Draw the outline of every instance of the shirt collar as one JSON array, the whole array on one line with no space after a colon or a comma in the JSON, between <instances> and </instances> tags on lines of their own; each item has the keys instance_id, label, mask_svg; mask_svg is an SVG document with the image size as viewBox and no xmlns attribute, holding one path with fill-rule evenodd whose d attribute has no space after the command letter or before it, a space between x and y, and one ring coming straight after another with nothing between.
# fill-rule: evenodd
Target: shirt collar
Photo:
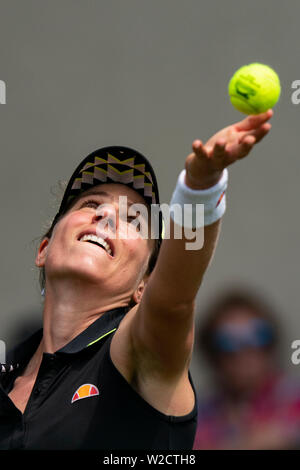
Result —
<instances>
[{"instance_id":1,"label":"shirt collar","mask_svg":"<svg viewBox=\"0 0 300 470\"><path fill-rule=\"evenodd\" d=\"M63 353L70 354L77 353L89 346L98 342L116 330L125 314L129 311L130 307L127 306L123 307L119 307L105 312L87 328L62 348L55 352L58 353ZM9 360L17 364L27 363L36 350L43 336L43 329L41 328L14 349L8 356Z\"/></svg>"},{"instance_id":2,"label":"shirt collar","mask_svg":"<svg viewBox=\"0 0 300 470\"><path fill-rule=\"evenodd\" d=\"M129 308L128 306L124 307L120 307L108 311L103 314L95 321L85 330L77 336L61 349L56 352L59 353L76 353L87 347L92 345L99 341L103 338L112 333L116 330L125 314L128 312Z\"/></svg>"}]
</instances>

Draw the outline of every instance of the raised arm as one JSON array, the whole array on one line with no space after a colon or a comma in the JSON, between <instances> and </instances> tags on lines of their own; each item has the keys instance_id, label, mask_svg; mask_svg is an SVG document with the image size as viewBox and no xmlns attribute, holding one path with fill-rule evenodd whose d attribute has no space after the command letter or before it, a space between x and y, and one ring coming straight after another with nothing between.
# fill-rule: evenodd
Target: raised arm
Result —
<instances>
[{"instance_id":1,"label":"raised arm","mask_svg":"<svg viewBox=\"0 0 300 470\"><path fill-rule=\"evenodd\" d=\"M156 313L158 306L160 311L178 311L179 316L181 308L184 311L192 307L206 270L211 261L216 247L221 225L221 218L214 223L204 227L204 246L198 250L186 250L186 244L190 241L184 238L178 239L171 238L163 241L156 267L148 283L144 296L144 303L151 305L151 309ZM254 116L250 116L242 121L227 127L216 134L204 145L199 139L193 142L193 152L187 158L185 163L186 175L185 183L189 188L204 190L213 186L220 180L223 170L237 160L244 158L250 151L254 144L258 142L267 134L271 127L270 123L265 122L273 115L270 109L268 112ZM172 220L170 234L174 233ZM151 318L156 315L152 313Z\"/></svg>"},{"instance_id":2,"label":"raised arm","mask_svg":"<svg viewBox=\"0 0 300 470\"><path fill-rule=\"evenodd\" d=\"M212 224L204 227L204 246L198 250L186 250L186 243L190 241L185 238L179 239L170 238L163 241L156 266L148 282L135 319L134 330L134 335L137 341L144 344L154 352L158 350L160 358L166 358L161 364L170 371L170 367L179 368L186 362L192 342L193 316L194 302L206 270L213 256L220 231L221 218ZM201 141L197 140L193 142L193 151L186 159L185 165L186 173L186 185L192 189L206 189L213 186L219 181L224 169L234 162L247 156L255 143L259 142L270 130L271 124L267 122L274 113L270 110L265 113L249 116L237 123L227 127L217 133L203 145ZM173 232L173 223L171 219L171 236Z\"/></svg>"},{"instance_id":3,"label":"raised arm","mask_svg":"<svg viewBox=\"0 0 300 470\"><path fill-rule=\"evenodd\" d=\"M185 245L191 241L183 236L180 240L173 237L173 222L171 218L170 238L163 240L156 266L148 282L140 304L136 308L136 312L129 321L130 325L130 339L136 368L143 377L154 375L162 380L170 381L174 384L183 377L186 379L193 345L194 317L195 299L205 273L212 259L216 248L221 226L221 218L204 227L204 243L201 249L195 250L187 250ZM269 132L271 125L267 122L274 113L270 110L265 113L254 116L249 116L243 120L225 128L208 140L205 145L198 139L193 142L193 152L186 158L185 167L185 183L187 187L196 190L204 190L214 187L224 175L223 170L231 164L249 154L254 144L258 142Z\"/></svg>"}]
</instances>

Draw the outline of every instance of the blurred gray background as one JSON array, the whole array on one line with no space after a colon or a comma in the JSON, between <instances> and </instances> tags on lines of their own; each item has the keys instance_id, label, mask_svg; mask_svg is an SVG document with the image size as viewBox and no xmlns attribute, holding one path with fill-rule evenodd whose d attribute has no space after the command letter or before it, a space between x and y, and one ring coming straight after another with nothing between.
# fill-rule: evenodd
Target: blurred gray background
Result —
<instances>
[{"instance_id":1,"label":"blurred gray background","mask_svg":"<svg viewBox=\"0 0 300 470\"><path fill-rule=\"evenodd\" d=\"M242 65L255 61L269 64L278 72L282 85L282 94L272 119L272 131L250 156L230 167L226 212L216 253L199 292L197 300L199 311L222 289L238 282L262 293L279 310L284 340L281 353L282 363L299 377L300 369L290 363L292 340L300 338L299 297L299 155L300 107L291 103L291 82L300 78L299 59L299 32L300 2L291 0L281 3L270 0L235 1L163 0L82 0L20 1L0 1L0 77L7 85L7 105L0 105L1 197L1 291L0 336L10 348L16 340L18 328L28 332L40 321L42 311L37 269L34 262L38 239L46 222L55 215L59 200L58 181L68 179L80 160L95 148L114 144L132 146L149 157L157 174L162 202L169 202L178 175L195 138L206 140L218 130L244 117L231 106L227 93L227 84L234 71ZM206 367L194 361L192 366L197 386L207 386Z\"/></svg>"}]
</instances>

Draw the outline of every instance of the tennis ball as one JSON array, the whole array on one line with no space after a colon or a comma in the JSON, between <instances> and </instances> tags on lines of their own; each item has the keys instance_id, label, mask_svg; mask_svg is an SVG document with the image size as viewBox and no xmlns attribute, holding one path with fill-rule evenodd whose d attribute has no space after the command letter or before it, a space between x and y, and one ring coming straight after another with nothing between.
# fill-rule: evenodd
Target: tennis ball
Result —
<instances>
[{"instance_id":1,"label":"tennis ball","mask_svg":"<svg viewBox=\"0 0 300 470\"><path fill-rule=\"evenodd\" d=\"M281 89L278 75L272 68L267 65L259 63L253 63L240 67L234 74L230 80L228 87L229 94L232 105L238 110L246 114L258 114L266 111L274 106L277 102L279 98Z\"/></svg>"}]
</instances>

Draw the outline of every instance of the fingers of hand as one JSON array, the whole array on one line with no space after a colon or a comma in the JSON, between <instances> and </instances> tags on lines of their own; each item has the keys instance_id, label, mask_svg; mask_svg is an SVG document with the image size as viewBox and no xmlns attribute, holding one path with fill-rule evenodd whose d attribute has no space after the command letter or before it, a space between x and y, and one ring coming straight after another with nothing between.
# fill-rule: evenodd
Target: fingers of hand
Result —
<instances>
[{"instance_id":1,"label":"fingers of hand","mask_svg":"<svg viewBox=\"0 0 300 470\"><path fill-rule=\"evenodd\" d=\"M259 127L267 121L273 116L273 111L274 110L270 109L268 111L255 115L250 115L246 117L246 118L239 122L235 125L236 130L241 131L246 131L258 128Z\"/></svg>"},{"instance_id":2,"label":"fingers of hand","mask_svg":"<svg viewBox=\"0 0 300 470\"><path fill-rule=\"evenodd\" d=\"M219 139L215 144L212 150L211 151L213 157L216 158L221 158L225 156L226 156L226 140L224 139Z\"/></svg>"},{"instance_id":3,"label":"fingers of hand","mask_svg":"<svg viewBox=\"0 0 300 470\"><path fill-rule=\"evenodd\" d=\"M207 152L203 145L202 141L200 140L195 140L192 146L193 150L197 157L206 157L207 159Z\"/></svg>"},{"instance_id":4,"label":"fingers of hand","mask_svg":"<svg viewBox=\"0 0 300 470\"><path fill-rule=\"evenodd\" d=\"M253 146L255 144L261 140L268 133L271 128L271 123L265 123L258 128L250 132L246 132L238 144L234 144L227 149L229 154L230 160L233 161L245 157L249 153Z\"/></svg>"},{"instance_id":5,"label":"fingers of hand","mask_svg":"<svg viewBox=\"0 0 300 470\"><path fill-rule=\"evenodd\" d=\"M248 149L249 147L251 148L257 141L256 136L254 135L248 135L250 134L246 135L240 143L241 148Z\"/></svg>"},{"instance_id":6,"label":"fingers of hand","mask_svg":"<svg viewBox=\"0 0 300 470\"><path fill-rule=\"evenodd\" d=\"M240 142L245 139L245 137L249 136L253 136L255 137L255 141L256 143L260 141L270 130L272 126L271 125L270 123L265 123L261 125L261 126L254 130L245 133Z\"/></svg>"},{"instance_id":7,"label":"fingers of hand","mask_svg":"<svg viewBox=\"0 0 300 470\"><path fill-rule=\"evenodd\" d=\"M244 157L249 153L256 141L256 140L255 136L251 135L246 135L240 143L231 145L228 149L228 156L229 160L231 163L236 160Z\"/></svg>"},{"instance_id":8,"label":"fingers of hand","mask_svg":"<svg viewBox=\"0 0 300 470\"><path fill-rule=\"evenodd\" d=\"M270 131L271 127L272 127L270 123L266 123L261 126L255 131L253 133L256 139L256 142L258 142Z\"/></svg>"},{"instance_id":9,"label":"fingers of hand","mask_svg":"<svg viewBox=\"0 0 300 470\"><path fill-rule=\"evenodd\" d=\"M194 140L192 146L193 151L196 153L202 148L202 144L203 145L201 140L197 139L198 140Z\"/></svg>"}]
</instances>

